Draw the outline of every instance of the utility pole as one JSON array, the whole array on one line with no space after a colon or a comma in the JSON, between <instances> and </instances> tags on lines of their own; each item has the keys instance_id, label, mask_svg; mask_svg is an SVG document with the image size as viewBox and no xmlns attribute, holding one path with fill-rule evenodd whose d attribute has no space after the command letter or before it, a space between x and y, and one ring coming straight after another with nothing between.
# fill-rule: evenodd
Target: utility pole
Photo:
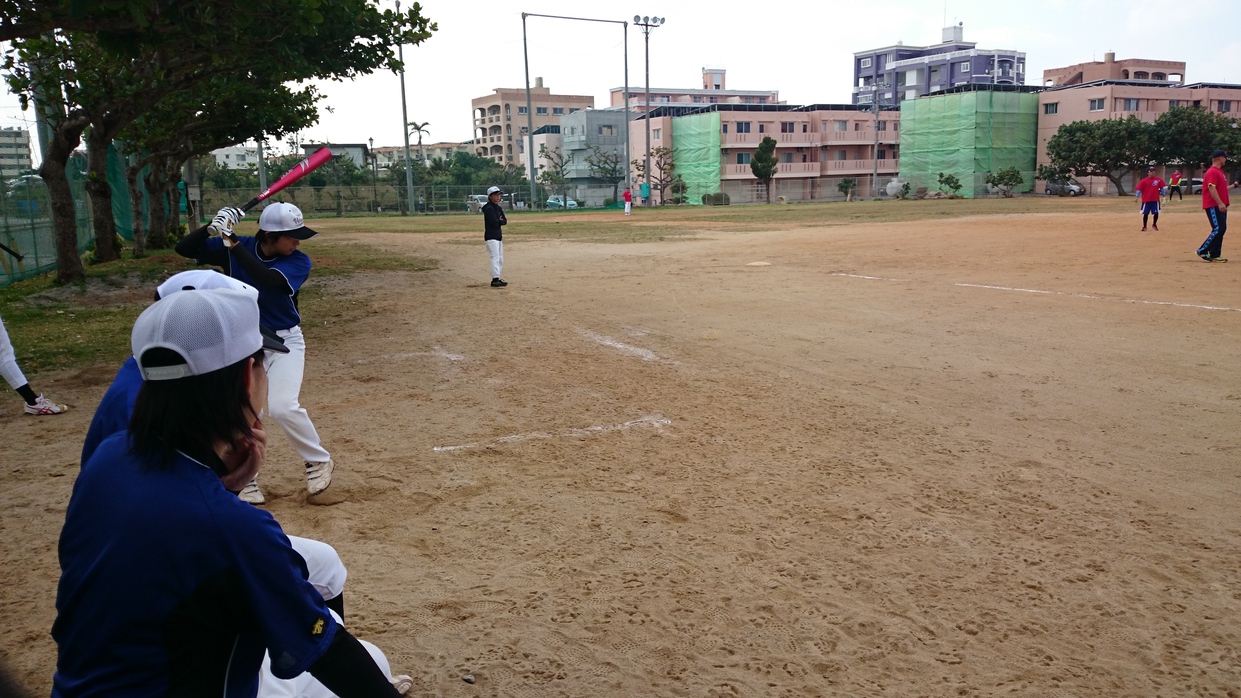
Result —
<instances>
[{"instance_id":1,"label":"utility pole","mask_svg":"<svg viewBox=\"0 0 1241 698\"><path fill-rule=\"evenodd\" d=\"M875 114L874 133L874 148L872 152L873 169L872 180L872 200L876 199L878 194L877 183L877 173L879 133L880 89L886 89L890 86L886 83L875 82L874 87L874 110Z\"/></svg>"},{"instance_id":2,"label":"utility pole","mask_svg":"<svg viewBox=\"0 0 1241 698\"><path fill-rule=\"evenodd\" d=\"M666 18L639 16L635 15L634 24L643 28L645 43L645 117L645 133L646 139L644 172L647 193L645 206L651 207L653 200L653 193L651 185L651 129L650 121L652 113L649 88L650 83L649 74L650 61L649 56L649 37L650 31L666 22Z\"/></svg>"}]
</instances>

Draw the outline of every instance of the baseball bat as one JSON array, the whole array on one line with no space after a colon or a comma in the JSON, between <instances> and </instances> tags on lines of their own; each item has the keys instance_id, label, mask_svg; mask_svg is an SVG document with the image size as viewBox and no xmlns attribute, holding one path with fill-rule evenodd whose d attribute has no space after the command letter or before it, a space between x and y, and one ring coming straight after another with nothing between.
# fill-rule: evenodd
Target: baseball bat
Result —
<instances>
[{"instance_id":1,"label":"baseball bat","mask_svg":"<svg viewBox=\"0 0 1241 698\"><path fill-rule=\"evenodd\" d=\"M0 244L0 249L9 254L19 261L23 261L24 256L18 253L12 249L3 244Z\"/></svg>"},{"instance_id":2,"label":"baseball bat","mask_svg":"<svg viewBox=\"0 0 1241 698\"><path fill-rule=\"evenodd\" d=\"M261 202L298 181L324 164L331 159L332 154L329 148L325 146L320 148L304 160L299 163L264 191L241 207L242 212L247 212ZM212 224L207 227L214 234L222 234L227 231L219 230Z\"/></svg>"}]
</instances>

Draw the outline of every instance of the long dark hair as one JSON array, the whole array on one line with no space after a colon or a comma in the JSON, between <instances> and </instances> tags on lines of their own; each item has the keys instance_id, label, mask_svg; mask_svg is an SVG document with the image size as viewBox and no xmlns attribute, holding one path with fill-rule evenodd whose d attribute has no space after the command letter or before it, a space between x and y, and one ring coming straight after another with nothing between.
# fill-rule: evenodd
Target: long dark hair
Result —
<instances>
[{"instance_id":1,"label":"long dark hair","mask_svg":"<svg viewBox=\"0 0 1241 698\"><path fill-rule=\"evenodd\" d=\"M252 425L246 414L247 410L254 413L245 381L245 373L251 365L245 359L231 365L206 374L171 380L144 381L139 391L129 425L131 449L137 454L154 460L161 466L169 466L178 450L199 459L213 453L214 445L220 441L231 442L252 435ZM146 351L142 362L148 366L162 366L186 363L180 355L169 349L156 348ZM250 357L260 364L265 357L261 349Z\"/></svg>"}]
</instances>

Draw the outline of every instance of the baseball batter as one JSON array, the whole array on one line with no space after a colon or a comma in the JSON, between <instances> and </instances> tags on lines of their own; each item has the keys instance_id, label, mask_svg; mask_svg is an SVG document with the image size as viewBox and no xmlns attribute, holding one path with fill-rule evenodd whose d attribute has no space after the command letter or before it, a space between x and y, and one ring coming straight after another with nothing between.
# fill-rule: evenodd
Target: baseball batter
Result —
<instances>
[{"instance_id":1,"label":"baseball batter","mask_svg":"<svg viewBox=\"0 0 1241 698\"><path fill-rule=\"evenodd\" d=\"M268 414L285 432L304 462L309 495L319 494L330 486L334 463L329 453L322 445L317 431L299 400L305 365L305 343L301 328L297 302L300 289L309 276L312 265L310 258L298 249L302 241L318 234L304 225L301 210L291 204L280 202L267 205L261 214L257 236L237 236L231 232L244 215L240 208L222 208L211 224L186 236L175 248L178 253L204 264L219 266L229 275L258 289L262 324L277 332L289 349L289 354L266 359L269 381ZM256 481L247 485L240 495L243 500L255 504L264 504L265 499ZM220 238L209 238L209 229L226 231Z\"/></svg>"}]
</instances>

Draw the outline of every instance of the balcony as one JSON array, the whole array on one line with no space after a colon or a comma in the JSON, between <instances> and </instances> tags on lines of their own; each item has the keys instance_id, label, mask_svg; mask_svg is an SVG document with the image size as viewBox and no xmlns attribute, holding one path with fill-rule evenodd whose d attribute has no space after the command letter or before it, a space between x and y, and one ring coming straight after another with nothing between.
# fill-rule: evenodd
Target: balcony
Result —
<instances>
[{"instance_id":1,"label":"balcony","mask_svg":"<svg viewBox=\"0 0 1241 698\"><path fill-rule=\"evenodd\" d=\"M858 160L831 160L821 163L823 176L844 176L873 173L876 162L872 159ZM892 175L897 173L899 169L899 159L884 159L878 161L878 170L880 174Z\"/></svg>"},{"instance_id":2,"label":"balcony","mask_svg":"<svg viewBox=\"0 0 1241 698\"><path fill-rule=\"evenodd\" d=\"M817 177L821 175L821 162L798 162L790 163L780 162L775 177L779 179ZM726 179L755 179L750 165L724 164L721 168L721 178Z\"/></svg>"}]
</instances>

